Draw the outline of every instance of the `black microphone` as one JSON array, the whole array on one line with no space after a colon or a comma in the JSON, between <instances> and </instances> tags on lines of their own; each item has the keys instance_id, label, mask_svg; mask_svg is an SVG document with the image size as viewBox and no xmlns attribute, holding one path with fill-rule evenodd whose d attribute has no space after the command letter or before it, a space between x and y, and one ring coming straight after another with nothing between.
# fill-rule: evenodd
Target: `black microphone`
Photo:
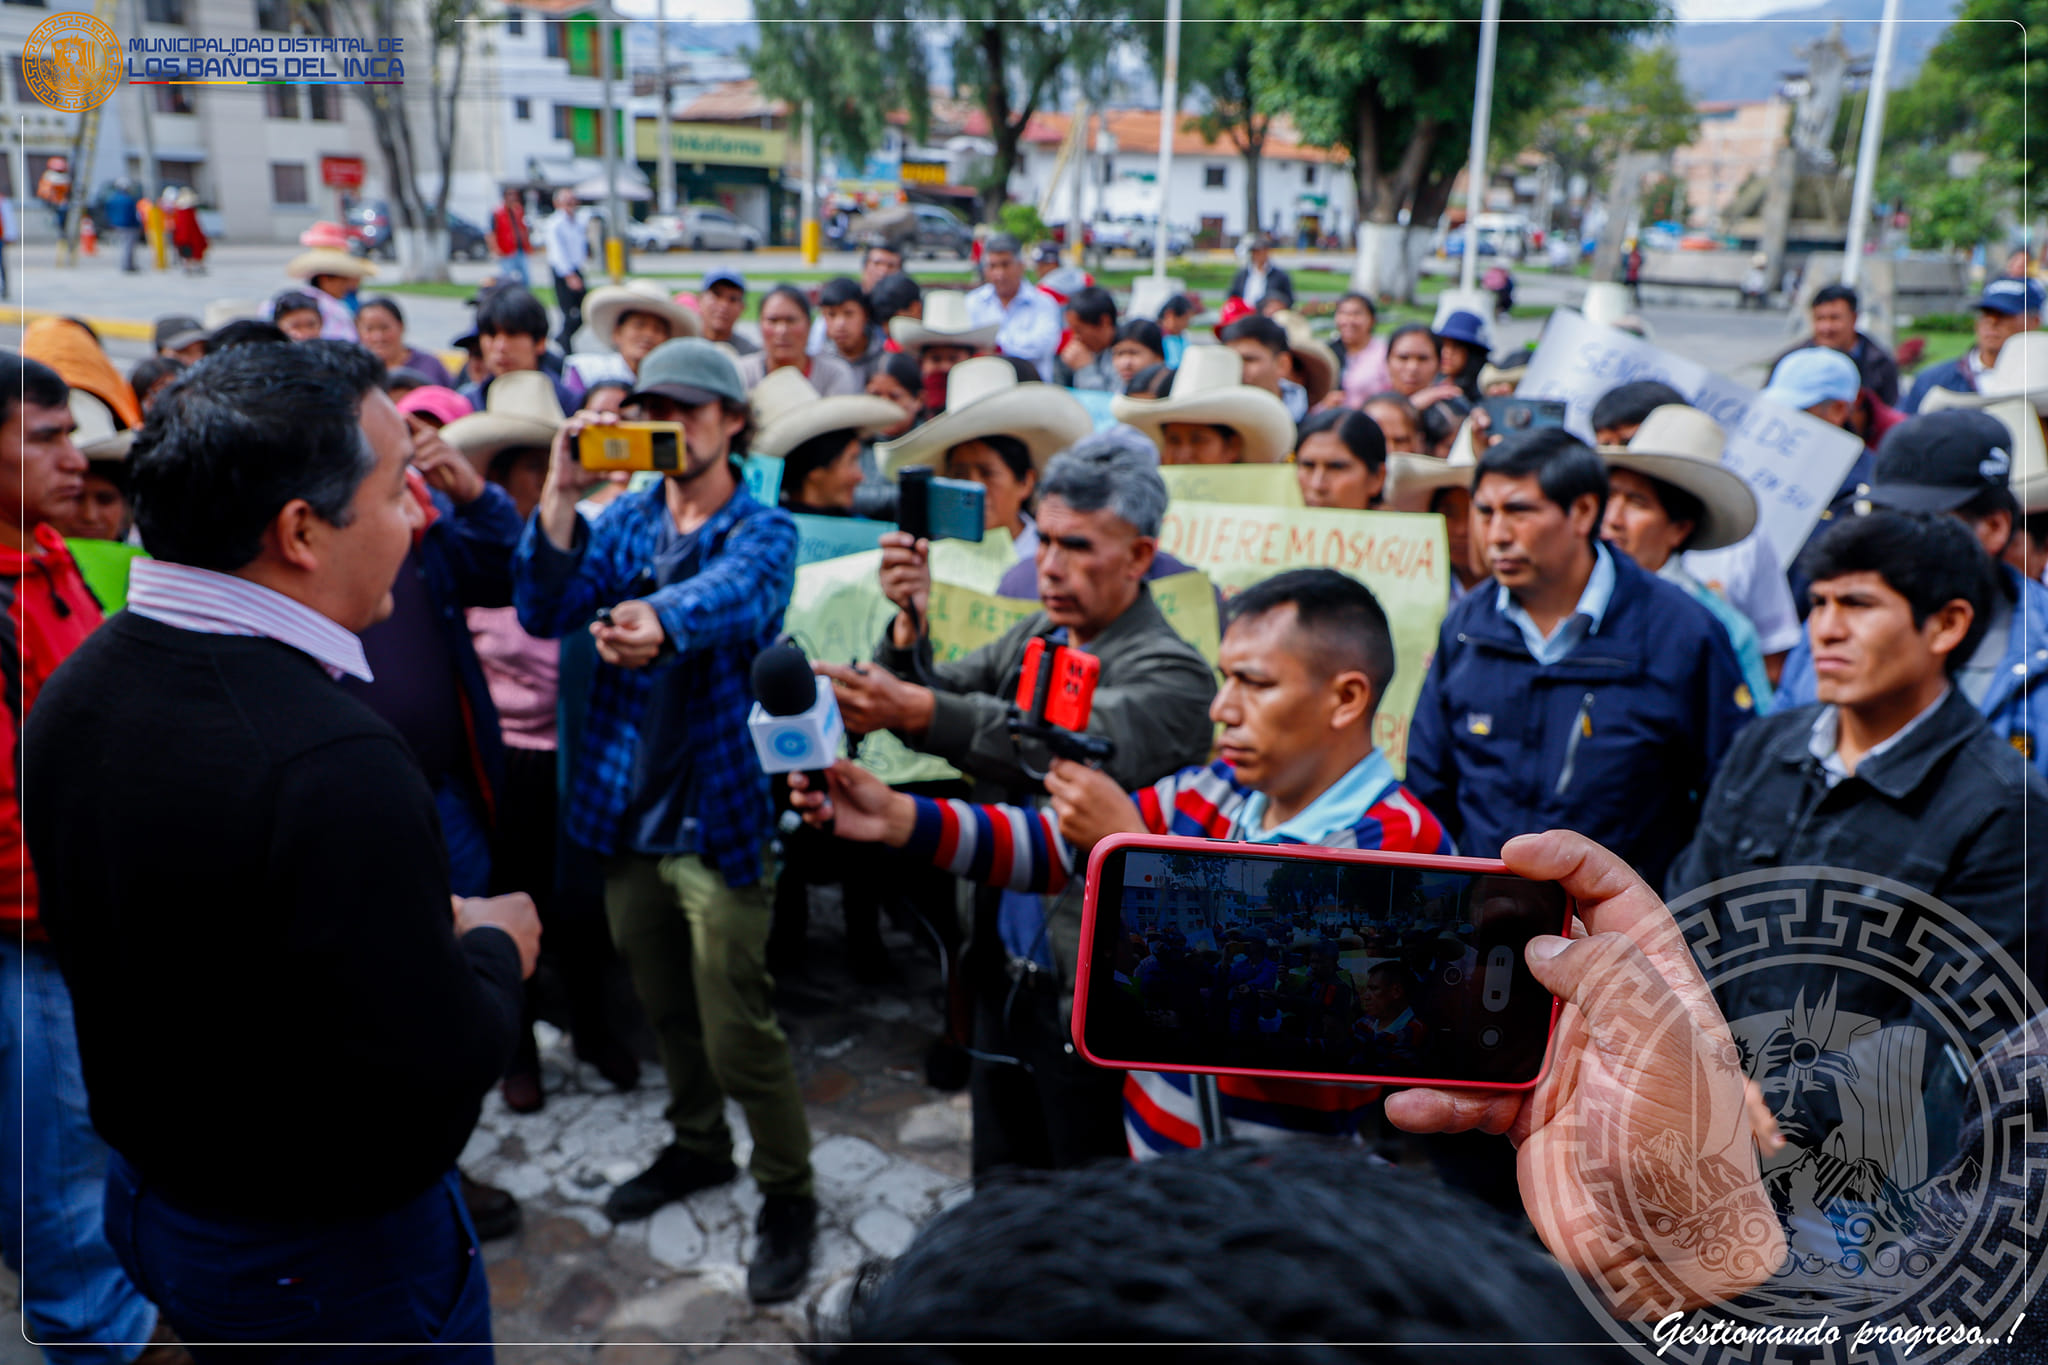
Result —
<instances>
[{"instance_id":1,"label":"black microphone","mask_svg":"<svg viewBox=\"0 0 2048 1365\"><path fill-rule=\"evenodd\" d=\"M826 771L837 756L845 732L830 681L814 674L801 647L787 637L759 653L751 669L751 685L757 701L748 717L749 733L765 773L803 772L812 791L826 791Z\"/></svg>"}]
</instances>

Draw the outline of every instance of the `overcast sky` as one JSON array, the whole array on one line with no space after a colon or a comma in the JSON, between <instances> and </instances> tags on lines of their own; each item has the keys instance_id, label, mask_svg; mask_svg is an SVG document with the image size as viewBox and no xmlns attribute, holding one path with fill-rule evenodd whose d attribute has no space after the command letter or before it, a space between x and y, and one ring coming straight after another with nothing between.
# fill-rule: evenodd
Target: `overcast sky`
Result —
<instances>
[{"instance_id":1,"label":"overcast sky","mask_svg":"<svg viewBox=\"0 0 2048 1365\"><path fill-rule=\"evenodd\" d=\"M1819 8L1824 0L1755 0L1676 0L1675 9L1680 19L1721 19L1742 20L1772 13L1803 13ZM750 20L753 14L752 0L668 0L667 14L675 22L732 22ZM659 0L613 0L614 8L627 17L656 17Z\"/></svg>"}]
</instances>

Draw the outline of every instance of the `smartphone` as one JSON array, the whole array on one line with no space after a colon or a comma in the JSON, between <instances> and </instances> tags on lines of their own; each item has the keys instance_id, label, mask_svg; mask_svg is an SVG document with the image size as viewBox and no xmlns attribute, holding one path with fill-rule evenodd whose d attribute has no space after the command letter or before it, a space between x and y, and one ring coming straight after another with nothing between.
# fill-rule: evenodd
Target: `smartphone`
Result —
<instances>
[{"instance_id":1,"label":"smartphone","mask_svg":"<svg viewBox=\"0 0 2048 1365\"><path fill-rule=\"evenodd\" d=\"M1506 395L1483 398L1479 406L1488 413L1491 433L1498 437L1525 430L1564 426L1568 405L1561 400L1527 399Z\"/></svg>"},{"instance_id":2,"label":"smartphone","mask_svg":"<svg viewBox=\"0 0 2048 1365\"><path fill-rule=\"evenodd\" d=\"M1087 730L1101 666L1097 657L1063 644L1051 644L1041 637L1028 642L1021 669L1015 705L1035 724L1041 723L1076 732Z\"/></svg>"},{"instance_id":3,"label":"smartphone","mask_svg":"<svg viewBox=\"0 0 2048 1365\"><path fill-rule=\"evenodd\" d=\"M686 447L681 424L670 422L624 422L589 427L581 431L578 442L578 461L586 469L602 471L645 471L674 472L684 468Z\"/></svg>"},{"instance_id":4,"label":"smartphone","mask_svg":"<svg viewBox=\"0 0 2048 1365\"><path fill-rule=\"evenodd\" d=\"M951 538L979 543L985 536L985 488L976 482L938 477L927 466L905 470L899 478L899 506L897 518L900 528L919 537L934 540Z\"/></svg>"},{"instance_id":5,"label":"smartphone","mask_svg":"<svg viewBox=\"0 0 2048 1365\"><path fill-rule=\"evenodd\" d=\"M1561 1005L1528 971L1523 950L1535 935L1568 935L1573 906L1559 884L1521 879L1496 860L1287 846L1256 846L1182 837L1122 834L1096 845L1088 869L1073 1021L1075 1043L1088 1061L1104 1067L1390 1084L1525 1090L1541 1080Z\"/></svg>"}]
</instances>

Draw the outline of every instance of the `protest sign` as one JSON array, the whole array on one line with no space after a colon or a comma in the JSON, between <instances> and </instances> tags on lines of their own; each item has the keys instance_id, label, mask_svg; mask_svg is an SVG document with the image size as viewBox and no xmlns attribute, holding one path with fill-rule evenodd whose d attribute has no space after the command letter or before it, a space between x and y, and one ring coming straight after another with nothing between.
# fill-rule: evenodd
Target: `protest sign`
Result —
<instances>
[{"instance_id":1,"label":"protest sign","mask_svg":"<svg viewBox=\"0 0 2048 1365\"><path fill-rule=\"evenodd\" d=\"M749 455L744 458L741 465L742 479L752 498L765 506L774 507L780 504L783 462L779 457Z\"/></svg>"},{"instance_id":2,"label":"protest sign","mask_svg":"<svg viewBox=\"0 0 2048 1365\"><path fill-rule=\"evenodd\" d=\"M1298 508L1303 506L1297 467L1291 464L1164 465L1160 470L1172 500Z\"/></svg>"},{"instance_id":3,"label":"protest sign","mask_svg":"<svg viewBox=\"0 0 2048 1365\"><path fill-rule=\"evenodd\" d=\"M1160 549L1203 571L1229 593L1291 568L1328 567L1347 573L1370 587L1389 617L1396 651L1396 673L1375 719L1375 738L1398 772L1404 772L1409 723L1448 603L1448 548L1443 520L1439 515L1247 506L1177 501L1169 505L1162 527Z\"/></svg>"},{"instance_id":4,"label":"protest sign","mask_svg":"<svg viewBox=\"0 0 2048 1365\"><path fill-rule=\"evenodd\" d=\"M107 616L125 609L130 570L135 559L147 557L143 550L120 542L91 539L67 539L66 544L86 583Z\"/></svg>"},{"instance_id":5,"label":"protest sign","mask_svg":"<svg viewBox=\"0 0 2048 1365\"><path fill-rule=\"evenodd\" d=\"M1790 565L1863 448L1857 437L1808 415L1764 400L1753 390L1619 330L1591 322L1572 310L1553 311L1527 372L1516 391L1518 399L1560 399L1568 404L1567 427L1591 441L1590 411L1598 398L1621 383L1656 379L1670 384L1723 427L1728 438L1721 462L1748 482L1758 502L1758 528L1783 564Z\"/></svg>"},{"instance_id":6,"label":"protest sign","mask_svg":"<svg viewBox=\"0 0 2048 1365\"><path fill-rule=\"evenodd\" d=\"M799 566L876 549L880 535L896 528L890 523L852 517L837 517L800 513L792 515L799 531L797 562Z\"/></svg>"}]
</instances>

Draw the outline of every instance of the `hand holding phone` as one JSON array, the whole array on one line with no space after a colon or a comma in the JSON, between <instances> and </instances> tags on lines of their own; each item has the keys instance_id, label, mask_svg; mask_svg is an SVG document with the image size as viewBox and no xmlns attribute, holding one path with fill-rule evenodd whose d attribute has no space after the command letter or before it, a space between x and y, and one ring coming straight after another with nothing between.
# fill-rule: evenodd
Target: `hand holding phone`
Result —
<instances>
[{"instance_id":1,"label":"hand holding phone","mask_svg":"<svg viewBox=\"0 0 2048 1365\"><path fill-rule=\"evenodd\" d=\"M1067 758L1054 758L1044 781L1064 839L1078 849L1087 849L1117 833L1145 833L1145 827L1133 799L1113 779L1097 768Z\"/></svg>"}]
</instances>

